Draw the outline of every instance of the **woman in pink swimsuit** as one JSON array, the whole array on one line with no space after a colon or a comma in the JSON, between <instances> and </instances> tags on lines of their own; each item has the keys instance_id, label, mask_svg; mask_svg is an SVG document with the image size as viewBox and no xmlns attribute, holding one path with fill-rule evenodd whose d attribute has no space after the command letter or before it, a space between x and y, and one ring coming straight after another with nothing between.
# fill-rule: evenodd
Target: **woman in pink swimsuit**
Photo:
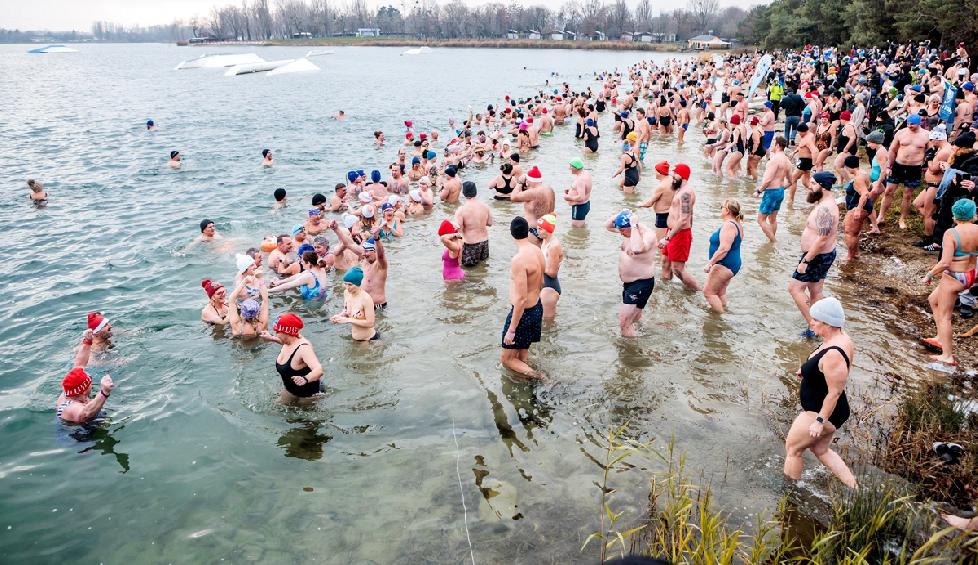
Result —
<instances>
[{"instance_id":1,"label":"woman in pink swimsuit","mask_svg":"<svg viewBox=\"0 0 978 565\"><path fill-rule=\"evenodd\" d=\"M438 234L445 249L442 256L443 266L443 277L445 281L464 280L464 273L460 267L459 260L463 243L461 234L458 233L451 221L446 219L441 224L438 230Z\"/></svg>"}]
</instances>

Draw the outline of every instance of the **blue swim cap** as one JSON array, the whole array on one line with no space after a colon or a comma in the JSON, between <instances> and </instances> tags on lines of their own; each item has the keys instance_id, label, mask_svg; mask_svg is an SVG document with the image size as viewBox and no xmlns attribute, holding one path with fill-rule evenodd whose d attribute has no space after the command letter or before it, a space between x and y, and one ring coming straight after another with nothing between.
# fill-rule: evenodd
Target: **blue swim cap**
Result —
<instances>
[{"instance_id":1,"label":"blue swim cap","mask_svg":"<svg viewBox=\"0 0 978 565\"><path fill-rule=\"evenodd\" d=\"M969 221L974 219L976 214L976 205L974 201L968 198L961 198L952 205L952 214L956 220L963 221Z\"/></svg>"},{"instance_id":2,"label":"blue swim cap","mask_svg":"<svg viewBox=\"0 0 978 565\"><path fill-rule=\"evenodd\" d=\"M437 154L436 152L430 150L426 152L426 158L429 160L436 158Z\"/></svg>"},{"instance_id":3,"label":"blue swim cap","mask_svg":"<svg viewBox=\"0 0 978 565\"><path fill-rule=\"evenodd\" d=\"M356 181L357 177L357 175L356 171L348 171L347 176L348 181L352 183Z\"/></svg>"},{"instance_id":4,"label":"blue swim cap","mask_svg":"<svg viewBox=\"0 0 978 565\"><path fill-rule=\"evenodd\" d=\"M301 257L305 252L310 251L315 251L315 247L308 243L304 243L296 250L297 256Z\"/></svg>"},{"instance_id":5,"label":"blue swim cap","mask_svg":"<svg viewBox=\"0 0 978 565\"><path fill-rule=\"evenodd\" d=\"M629 111L625 110L620 113L621 118L628 118L629 114Z\"/></svg>"},{"instance_id":6,"label":"blue swim cap","mask_svg":"<svg viewBox=\"0 0 978 565\"><path fill-rule=\"evenodd\" d=\"M366 177L364 170L357 170L356 173L358 177Z\"/></svg>"},{"instance_id":7,"label":"blue swim cap","mask_svg":"<svg viewBox=\"0 0 978 565\"><path fill-rule=\"evenodd\" d=\"M379 183L382 177L382 176L379 170L373 170L371 173L371 178L372 182L377 183Z\"/></svg>"},{"instance_id":8,"label":"blue swim cap","mask_svg":"<svg viewBox=\"0 0 978 565\"><path fill-rule=\"evenodd\" d=\"M586 121L586 126L590 127L594 125L594 120L590 118L589 117Z\"/></svg>"},{"instance_id":9,"label":"blue swim cap","mask_svg":"<svg viewBox=\"0 0 978 565\"><path fill-rule=\"evenodd\" d=\"M632 213L630 210L624 209L615 217L614 224L616 228L621 229L631 228L631 217Z\"/></svg>"},{"instance_id":10,"label":"blue swim cap","mask_svg":"<svg viewBox=\"0 0 978 565\"><path fill-rule=\"evenodd\" d=\"M356 286L360 286L362 282L363 276L362 269L358 266L351 268L343 277L343 281L350 283Z\"/></svg>"},{"instance_id":11,"label":"blue swim cap","mask_svg":"<svg viewBox=\"0 0 978 565\"><path fill-rule=\"evenodd\" d=\"M416 156L412 158L412 164L420 164L421 160L419 157Z\"/></svg>"},{"instance_id":12,"label":"blue swim cap","mask_svg":"<svg viewBox=\"0 0 978 565\"><path fill-rule=\"evenodd\" d=\"M247 320L250 320L258 317L261 306L259 302L253 299L246 299L240 303L240 311L241 317Z\"/></svg>"},{"instance_id":13,"label":"blue swim cap","mask_svg":"<svg viewBox=\"0 0 978 565\"><path fill-rule=\"evenodd\" d=\"M921 117L917 114L913 114L907 117L906 123L909 125L919 125L921 122Z\"/></svg>"},{"instance_id":14,"label":"blue swim cap","mask_svg":"<svg viewBox=\"0 0 978 565\"><path fill-rule=\"evenodd\" d=\"M769 108L773 108L773 103L770 101L766 101L764 104L765 107Z\"/></svg>"},{"instance_id":15,"label":"blue swim cap","mask_svg":"<svg viewBox=\"0 0 978 565\"><path fill-rule=\"evenodd\" d=\"M146 122L147 127L148 126L152 126L155 125L155 122L151 119Z\"/></svg>"},{"instance_id":16,"label":"blue swim cap","mask_svg":"<svg viewBox=\"0 0 978 565\"><path fill-rule=\"evenodd\" d=\"M836 175L828 171L821 171L812 175L811 178L819 185L826 189L831 189L837 180Z\"/></svg>"},{"instance_id":17,"label":"blue swim cap","mask_svg":"<svg viewBox=\"0 0 978 565\"><path fill-rule=\"evenodd\" d=\"M376 240L372 237L363 242L362 246L365 251L376 251Z\"/></svg>"}]
</instances>

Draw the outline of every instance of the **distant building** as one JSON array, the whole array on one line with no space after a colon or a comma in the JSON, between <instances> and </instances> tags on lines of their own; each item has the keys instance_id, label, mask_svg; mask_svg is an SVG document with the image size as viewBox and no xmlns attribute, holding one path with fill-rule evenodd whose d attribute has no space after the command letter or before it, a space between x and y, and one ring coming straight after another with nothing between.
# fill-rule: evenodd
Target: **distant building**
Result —
<instances>
[{"instance_id":1,"label":"distant building","mask_svg":"<svg viewBox=\"0 0 978 565\"><path fill-rule=\"evenodd\" d=\"M714 35L704 34L702 35L698 35L687 40L687 46L691 49L701 50L708 49L726 49L730 47L731 43L723 40Z\"/></svg>"},{"instance_id":2,"label":"distant building","mask_svg":"<svg viewBox=\"0 0 978 565\"><path fill-rule=\"evenodd\" d=\"M310 39L312 36L312 34L308 32L297 32L292 34L292 39Z\"/></svg>"},{"instance_id":3,"label":"distant building","mask_svg":"<svg viewBox=\"0 0 978 565\"><path fill-rule=\"evenodd\" d=\"M620 37L620 41L626 42L630 42L635 40L635 36L633 32L623 32L621 36Z\"/></svg>"},{"instance_id":4,"label":"distant building","mask_svg":"<svg viewBox=\"0 0 978 565\"><path fill-rule=\"evenodd\" d=\"M527 39L532 40L538 40L542 39L542 36L540 32L536 30L529 30L527 33Z\"/></svg>"},{"instance_id":5,"label":"distant building","mask_svg":"<svg viewBox=\"0 0 978 565\"><path fill-rule=\"evenodd\" d=\"M547 33L549 39L555 41L564 41L564 32L560 31L552 31Z\"/></svg>"},{"instance_id":6,"label":"distant building","mask_svg":"<svg viewBox=\"0 0 978 565\"><path fill-rule=\"evenodd\" d=\"M638 40L645 43L652 43L675 42L677 38L676 34L672 33L646 32L641 32L639 36Z\"/></svg>"},{"instance_id":7,"label":"distant building","mask_svg":"<svg viewBox=\"0 0 978 565\"><path fill-rule=\"evenodd\" d=\"M564 31L563 33L566 39L570 41L576 41L577 39L577 35L575 32L571 31Z\"/></svg>"},{"instance_id":8,"label":"distant building","mask_svg":"<svg viewBox=\"0 0 978 565\"><path fill-rule=\"evenodd\" d=\"M358 28L356 32L356 37L379 37L381 34L381 30L378 28Z\"/></svg>"},{"instance_id":9,"label":"distant building","mask_svg":"<svg viewBox=\"0 0 978 565\"><path fill-rule=\"evenodd\" d=\"M607 38L605 33L599 30L594 32L594 33L590 35L590 40L595 41L605 41Z\"/></svg>"},{"instance_id":10,"label":"distant building","mask_svg":"<svg viewBox=\"0 0 978 565\"><path fill-rule=\"evenodd\" d=\"M520 37L520 33L516 30L508 30L506 34L506 39L511 40L518 40Z\"/></svg>"}]
</instances>

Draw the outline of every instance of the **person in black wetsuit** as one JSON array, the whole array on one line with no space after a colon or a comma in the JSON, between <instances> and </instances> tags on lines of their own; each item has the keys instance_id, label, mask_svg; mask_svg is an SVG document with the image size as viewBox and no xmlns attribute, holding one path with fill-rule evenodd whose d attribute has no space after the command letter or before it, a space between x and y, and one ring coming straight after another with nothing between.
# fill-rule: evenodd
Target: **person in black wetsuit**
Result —
<instances>
[{"instance_id":1,"label":"person in black wetsuit","mask_svg":"<svg viewBox=\"0 0 978 565\"><path fill-rule=\"evenodd\" d=\"M284 389L279 397L284 402L292 402L313 397L321 392L321 380L323 370L310 342L299 333L303 326L301 319L292 313L286 313L279 318L274 327L274 336L265 331L260 335L263 339L281 344L282 348L276 359L275 367L282 380Z\"/></svg>"},{"instance_id":2,"label":"person in black wetsuit","mask_svg":"<svg viewBox=\"0 0 978 565\"><path fill-rule=\"evenodd\" d=\"M804 451L809 450L845 484L851 488L856 488L856 478L841 457L829 448L836 431L848 419L850 412L844 389L849 376L854 354L854 345L851 339L843 330L845 315L840 302L835 297L826 297L814 303L809 309L813 320L810 328L823 340L822 345L812 353L797 373L801 380L799 392L803 412L796 417L786 437L786 456L783 473L790 479L797 480L802 476Z\"/></svg>"}]
</instances>

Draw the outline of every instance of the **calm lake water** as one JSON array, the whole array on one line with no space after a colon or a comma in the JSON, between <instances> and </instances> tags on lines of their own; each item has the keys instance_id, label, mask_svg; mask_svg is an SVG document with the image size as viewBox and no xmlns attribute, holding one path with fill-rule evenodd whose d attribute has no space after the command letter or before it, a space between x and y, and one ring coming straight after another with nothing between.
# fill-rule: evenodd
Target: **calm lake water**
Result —
<instances>
[{"instance_id":1,"label":"calm lake water","mask_svg":"<svg viewBox=\"0 0 978 565\"><path fill-rule=\"evenodd\" d=\"M506 225L518 208L494 202L491 261L451 288L442 283L437 224L451 209L408 223L405 237L390 245L389 309L378 322L384 340L366 345L351 342L348 328L327 323L340 308L340 284L320 310L290 298L273 298L273 315L291 308L300 315L325 369L328 396L311 409L285 408L274 402L281 385L273 365L278 346L237 342L200 324L201 277L233 281L233 255L302 220L312 193L329 191L348 169L386 169L408 118L420 129L448 130L447 117L463 118L467 108L537 91L555 71L577 88L594 84L593 72L666 56L638 52L439 49L419 57L401 56L402 48L338 48L335 55L315 59L322 73L225 78L220 70L173 71L175 64L205 51L165 45L81 45L77 54L27 55L25 46L0 46L3 148L1 222L6 259L0 267L0 347L6 360L0 369L0 554L5 562L206 562L455 563L470 559L461 503L463 494L475 560L484 563L594 562L593 550L580 554L581 542L598 528L601 435L627 421L630 432L663 451L672 436L695 476L720 488L719 501L736 523L772 509L784 491L782 433L797 411L794 370L815 344L796 337L804 324L786 291L806 206L784 211L779 245L769 246L753 221L758 204L747 181L718 181L700 154L702 134L692 132L684 148L664 139L653 140L645 163L689 161L699 198L690 268L702 281L708 236L719 224L719 205L728 196L741 199L747 219L743 269L730 285L728 314L711 316L703 298L671 283L657 285L637 340L619 339L616 318L621 289L616 270L619 236L603 231L598 223L639 199L623 197L610 179L618 160L606 114L601 154L585 159L595 178L591 228L568 233L568 206L557 204L565 253L558 319L531 353L532 363L553 377L547 384L526 383L504 374L498 362L500 329L507 312L508 261L514 250ZM92 373L110 372L117 384L104 422L91 431L57 425L52 409L89 311L105 311L118 334L110 365ZM858 393L885 395L886 372L904 372L911 361L889 329L898 322L842 284L836 267L826 287L845 301L858 352L849 393L859 414ZM631 521L645 514L649 473L665 466L659 459L637 457L634 470L613 475L616 507ZM530 157L559 192L571 183L565 162L582 153L567 125ZM183 250L206 216L231 240L231 251ZM45 181L52 205L36 211L23 198L29 176ZM810 459L802 489L825 491L832 479ZM258 48L267 60L300 56L305 48ZM286 187L292 207L273 213L271 192ZM258 167L260 148L271 147L279 164L269 171ZM164 165L171 149L181 150L186 168L176 173ZM498 166L465 171L483 189ZM372 130L383 129L393 143L380 151L372 147ZM342 108L350 118L341 124L328 118ZM160 131L146 133L145 119L156 119ZM646 196L651 189L651 174L639 185Z\"/></svg>"}]
</instances>

